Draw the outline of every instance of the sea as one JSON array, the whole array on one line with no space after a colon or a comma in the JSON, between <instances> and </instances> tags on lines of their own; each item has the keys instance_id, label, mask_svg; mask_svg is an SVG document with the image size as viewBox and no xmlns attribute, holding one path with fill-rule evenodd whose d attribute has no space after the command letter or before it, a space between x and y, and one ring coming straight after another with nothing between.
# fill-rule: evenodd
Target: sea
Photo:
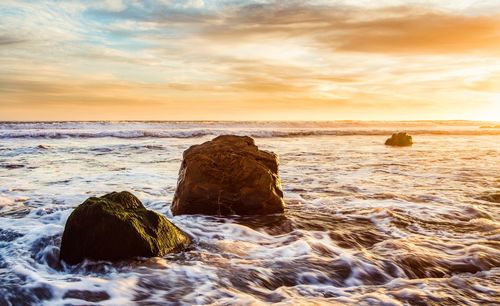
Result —
<instances>
[{"instance_id":1,"label":"sea","mask_svg":"<svg viewBox=\"0 0 500 306\"><path fill-rule=\"evenodd\" d=\"M500 305L500 130L495 122L447 121L366 122L352 121L312 122L166 122L119 121L113 122L0 122L0 305L394 305ZM280 158L280 172L286 206L284 215L223 217L196 215L173 216L170 210L184 150L223 134L249 135L261 149L275 152ZM90 197L123 190L132 192L150 209L164 215L193 238L193 243L187 251L156 258L139 258L120 262L88 261L72 266L58 261L60 244L66 220L74 208ZM383 144L393 132L405 131L413 136L414 145L410 147L390 147Z\"/></svg>"}]
</instances>

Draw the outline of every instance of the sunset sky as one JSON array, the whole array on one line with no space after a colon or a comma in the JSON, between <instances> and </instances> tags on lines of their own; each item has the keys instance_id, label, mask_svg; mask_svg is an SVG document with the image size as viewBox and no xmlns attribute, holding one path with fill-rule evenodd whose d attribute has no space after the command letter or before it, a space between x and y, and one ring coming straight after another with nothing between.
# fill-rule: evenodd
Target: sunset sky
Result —
<instances>
[{"instance_id":1,"label":"sunset sky","mask_svg":"<svg viewBox=\"0 0 500 306\"><path fill-rule=\"evenodd\" d=\"M500 1L388 1L243 1L175 0L141 1L22 1L0 0L0 120L340 120L344 119L375 120L449 119L500 120Z\"/></svg>"}]
</instances>

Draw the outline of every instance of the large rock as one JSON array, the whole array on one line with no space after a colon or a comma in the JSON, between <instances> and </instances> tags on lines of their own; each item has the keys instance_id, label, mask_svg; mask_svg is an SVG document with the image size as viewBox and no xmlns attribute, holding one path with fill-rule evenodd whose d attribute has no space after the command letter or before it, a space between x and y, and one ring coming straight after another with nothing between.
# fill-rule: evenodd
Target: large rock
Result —
<instances>
[{"instance_id":1,"label":"large rock","mask_svg":"<svg viewBox=\"0 0 500 306\"><path fill-rule=\"evenodd\" d=\"M245 136L223 135L202 144L192 146L184 152L176 191L171 209L174 215L187 214L232 215L257 215L279 213L284 211L283 194L278 169L278 158L274 153L259 150L252 138Z\"/></svg>"},{"instance_id":2,"label":"large rock","mask_svg":"<svg viewBox=\"0 0 500 306\"><path fill-rule=\"evenodd\" d=\"M385 143L385 145L396 146L410 146L413 144L412 137L406 133L402 132L398 133L396 133L392 135L392 137L387 139Z\"/></svg>"},{"instance_id":3,"label":"large rock","mask_svg":"<svg viewBox=\"0 0 500 306\"><path fill-rule=\"evenodd\" d=\"M91 197L73 211L67 221L61 242L60 259L70 264L78 263L85 259L100 260L108 260L112 261L135 257L145 257L162 256L169 253L182 250L190 244L190 238L163 216L145 208L141 202L131 193L123 191L119 193L115 192L99 197Z\"/></svg>"}]
</instances>

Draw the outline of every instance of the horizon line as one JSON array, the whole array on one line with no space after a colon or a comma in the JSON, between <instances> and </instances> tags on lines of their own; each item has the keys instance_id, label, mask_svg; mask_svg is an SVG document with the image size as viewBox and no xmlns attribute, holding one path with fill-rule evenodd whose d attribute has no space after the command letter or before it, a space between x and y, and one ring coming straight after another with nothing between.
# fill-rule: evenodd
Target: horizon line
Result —
<instances>
[{"instance_id":1,"label":"horizon line","mask_svg":"<svg viewBox=\"0 0 500 306\"><path fill-rule=\"evenodd\" d=\"M120 119L104 120L87 120L82 120L0 120L0 124L9 123L50 123L59 122L63 123L80 122L149 122L218 122L229 122L234 123L239 122L243 123L256 122L305 122L472 122L495 123L500 123L500 121L491 120L469 119L427 119L405 120L362 120L352 119L330 120L208 120L210 119L204 120L154 120L148 119L146 120L136 119L118 120Z\"/></svg>"}]
</instances>

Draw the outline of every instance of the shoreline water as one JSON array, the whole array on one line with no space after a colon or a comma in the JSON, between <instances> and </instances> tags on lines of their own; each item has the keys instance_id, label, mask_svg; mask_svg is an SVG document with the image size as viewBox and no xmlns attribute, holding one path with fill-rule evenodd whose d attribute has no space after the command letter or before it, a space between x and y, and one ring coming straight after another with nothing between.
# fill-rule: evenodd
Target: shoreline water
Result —
<instances>
[{"instance_id":1,"label":"shoreline water","mask_svg":"<svg viewBox=\"0 0 500 306\"><path fill-rule=\"evenodd\" d=\"M56 138L102 138L106 137L123 138L188 138L220 135L229 133L239 135L246 135L258 138L281 137L332 136L371 135L375 136L390 135L395 131L403 131L413 135L453 135L462 136L485 135L500 135L500 130L481 128L486 122L438 122L430 121L422 122L418 121L398 122L140 122L61 122L39 123L14 123L0 124L0 139L34 138L47 139Z\"/></svg>"},{"instance_id":2,"label":"shoreline water","mask_svg":"<svg viewBox=\"0 0 500 306\"><path fill-rule=\"evenodd\" d=\"M174 138L141 137L137 138L0 138L0 165L15 164L23 167L0 168L0 303L57 305L91 303L103 305L168 304L248 304L280 303L285 305L310 304L386 304L390 305L493 304L498 300L500 287L500 213L498 203L484 196L500 191L500 143L497 135L419 135L411 148L388 148L382 144L390 134L379 135L264 137L255 140L259 148L273 151L279 155L286 207L285 218L274 216L259 218L240 217L222 218L206 216L172 216L170 209L183 151L192 145L214 138L209 134L198 137ZM58 268L53 261L57 258L62 231L69 213L86 198L120 190L131 190L150 209L165 215L197 240L188 252L163 257L117 263L89 262L73 267ZM228 126L215 130L213 125L200 125L196 129L245 133L242 127ZM137 124L119 124L118 128L125 131L137 130ZM89 124L70 128L98 130L104 128ZM157 124L141 124L140 128L157 129ZM393 132L396 124L390 124L383 129ZM176 125L168 124L161 128L175 129ZM186 123L176 129L187 129Z\"/></svg>"}]
</instances>

